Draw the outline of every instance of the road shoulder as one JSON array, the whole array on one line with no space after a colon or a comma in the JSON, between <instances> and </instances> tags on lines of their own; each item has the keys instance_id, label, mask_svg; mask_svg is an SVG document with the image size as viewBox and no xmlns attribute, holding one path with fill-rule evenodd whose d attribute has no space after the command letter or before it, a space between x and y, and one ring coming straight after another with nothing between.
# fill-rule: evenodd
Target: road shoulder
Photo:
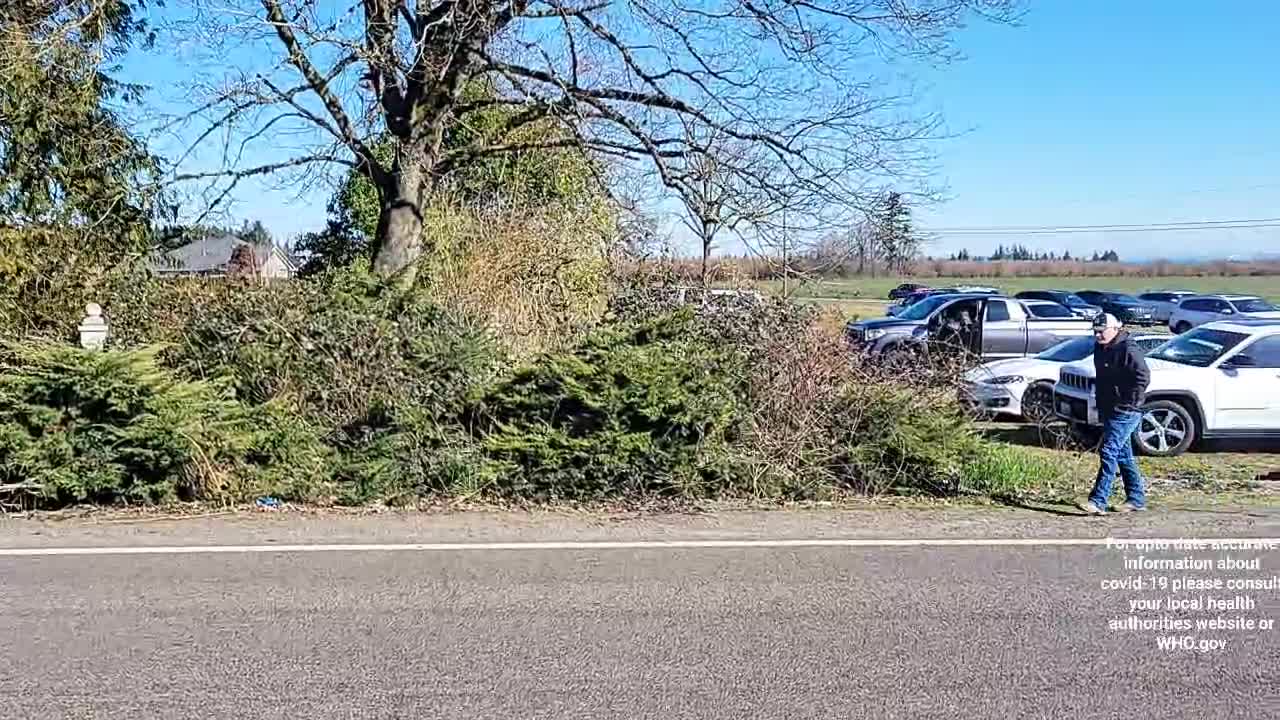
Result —
<instances>
[{"instance_id":1,"label":"road shoulder","mask_svg":"<svg viewBox=\"0 0 1280 720\"><path fill-rule=\"evenodd\" d=\"M984 538L997 539L1143 537L1280 537L1280 508L1243 506L1236 508L1190 509L1090 518L1063 513L1007 508L738 510L692 513L625 513L548 511L385 512L359 515L321 512L242 512L181 518L91 516L69 519L0 517L0 548L19 548L306 544L427 543L610 542L693 540L913 539Z\"/></svg>"}]
</instances>

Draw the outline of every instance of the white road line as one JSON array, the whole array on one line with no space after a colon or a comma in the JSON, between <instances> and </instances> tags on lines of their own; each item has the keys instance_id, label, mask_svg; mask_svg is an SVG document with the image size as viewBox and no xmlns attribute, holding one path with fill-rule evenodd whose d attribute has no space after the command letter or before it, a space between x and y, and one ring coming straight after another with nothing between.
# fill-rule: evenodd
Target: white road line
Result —
<instances>
[{"instance_id":1,"label":"white road line","mask_svg":"<svg viewBox=\"0 0 1280 720\"><path fill-rule=\"evenodd\" d=\"M702 549L860 548L929 547L1036 547L1107 546L1119 547L1120 543L1130 544L1135 549L1157 549L1160 543L1250 543L1251 550L1280 550L1280 538L989 538L915 539L830 539L689 540L651 541L596 541L350 544L307 544L57 547L0 548L0 557L81 556L112 555L174 555L207 554L387 552L561 551ZM1136 547L1140 543L1155 547Z\"/></svg>"}]
</instances>

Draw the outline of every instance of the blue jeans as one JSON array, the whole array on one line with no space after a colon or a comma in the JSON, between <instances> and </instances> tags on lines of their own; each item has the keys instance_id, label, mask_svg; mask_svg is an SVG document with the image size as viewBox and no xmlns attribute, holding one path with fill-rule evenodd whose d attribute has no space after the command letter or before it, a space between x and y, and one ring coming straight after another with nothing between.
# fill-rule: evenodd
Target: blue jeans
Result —
<instances>
[{"instance_id":1,"label":"blue jeans","mask_svg":"<svg viewBox=\"0 0 1280 720\"><path fill-rule=\"evenodd\" d=\"M1133 452L1131 437L1140 424L1142 413L1135 411L1114 411L1104 421L1101 443L1099 447L1100 463L1095 484L1089 499L1096 506L1105 510L1117 473L1122 475L1127 501L1138 507L1144 507L1146 503L1142 477Z\"/></svg>"}]
</instances>

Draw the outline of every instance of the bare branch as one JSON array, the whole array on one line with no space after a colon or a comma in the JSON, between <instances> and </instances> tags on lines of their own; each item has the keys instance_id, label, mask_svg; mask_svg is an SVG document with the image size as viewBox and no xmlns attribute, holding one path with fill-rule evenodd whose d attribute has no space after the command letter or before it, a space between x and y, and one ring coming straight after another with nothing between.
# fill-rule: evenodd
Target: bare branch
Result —
<instances>
[{"instance_id":1,"label":"bare branch","mask_svg":"<svg viewBox=\"0 0 1280 720\"><path fill-rule=\"evenodd\" d=\"M262 145L285 126L311 129L316 143L338 142L379 189L382 209L379 268L401 270L421 253L421 203L439 180L469 162L499 154L576 149L623 167L649 167L651 180L686 199L698 199L695 228L760 237L827 232L833 220L868 213L888 186L926 185L931 143L943 133L938 118L918 111L897 61L950 62L954 31L972 16L1005 22L1016 18L1016 0L413 0L350 0L346 3L316 3L311 0L219 0L237 20L230 29L260 57L263 41L276 48L279 65L268 71L241 71L229 90L218 88L221 101L206 108L214 125L197 136L201 144L220 136L232 148ZM484 126L452 134L482 112ZM714 181L703 171L713 157ZM380 165L372 149L388 153Z\"/></svg>"},{"instance_id":2,"label":"bare branch","mask_svg":"<svg viewBox=\"0 0 1280 720\"><path fill-rule=\"evenodd\" d=\"M298 70L306 80L310 90L320 97L336 125L344 141L378 181L388 174L380 164L370 148L363 142L345 111L341 102L331 90L326 76L320 74L304 50L284 15L279 0L261 0L267 12L267 17L288 52L288 59Z\"/></svg>"}]
</instances>

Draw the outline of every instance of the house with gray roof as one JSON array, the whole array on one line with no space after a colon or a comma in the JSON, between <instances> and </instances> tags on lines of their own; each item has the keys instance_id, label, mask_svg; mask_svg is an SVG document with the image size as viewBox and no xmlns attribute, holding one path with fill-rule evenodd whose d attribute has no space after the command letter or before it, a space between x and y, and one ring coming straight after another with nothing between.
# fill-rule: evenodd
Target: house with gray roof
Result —
<instances>
[{"instance_id":1,"label":"house with gray roof","mask_svg":"<svg viewBox=\"0 0 1280 720\"><path fill-rule=\"evenodd\" d=\"M224 234L198 239L186 245L163 253L151 263L151 271L162 277L221 277L235 275L245 275L265 279L280 279L292 277L297 269L297 264L287 251L275 245L266 245L250 243L234 235Z\"/></svg>"}]
</instances>

